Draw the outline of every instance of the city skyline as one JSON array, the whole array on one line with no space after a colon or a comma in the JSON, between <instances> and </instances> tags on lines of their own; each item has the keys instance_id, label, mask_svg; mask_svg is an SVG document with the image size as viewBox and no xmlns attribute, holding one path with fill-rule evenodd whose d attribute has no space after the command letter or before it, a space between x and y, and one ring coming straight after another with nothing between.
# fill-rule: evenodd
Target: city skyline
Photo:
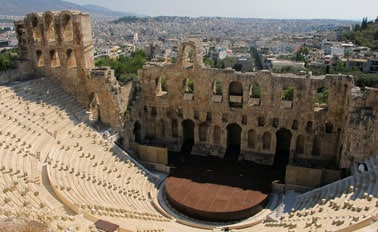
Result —
<instances>
[{"instance_id":1,"label":"city skyline","mask_svg":"<svg viewBox=\"0 0 378 232\"><path fill-rule=\"evenodd\" d=\"M193 17L210 16L248 18L266 18L289 19L344 19L359 20L366 16L370 20L374 20L378 15L378 1L374 0L368 0L360 1L357 5L355 1L348 0L346 1L339 0L329 1L325 0L311 1L305 2L298 0L276 1L277 0L258 1L260 2L245 0L230 1L222 0L206 0L208 1L193 0L185 4L181 1L169 0L162 0L158 1L154 0L125 1L115 0L109 0L105 1L99 0L66 0L80 5L89 4L102 6L117 11L131 12L151 16L158 16L162 15L173 16L189 16Z\"/></svg>"}]
</instances>

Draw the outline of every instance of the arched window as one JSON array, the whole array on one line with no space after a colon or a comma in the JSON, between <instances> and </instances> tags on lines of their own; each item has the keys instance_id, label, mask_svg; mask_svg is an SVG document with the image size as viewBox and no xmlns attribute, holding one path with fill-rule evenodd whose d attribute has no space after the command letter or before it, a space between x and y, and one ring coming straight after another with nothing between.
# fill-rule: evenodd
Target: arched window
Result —
<instances>
[{"instance_id":1,"label":"arched window","mask_svg":"<svg viewBox=\"0 0 378 232\"><path fill-rule=\"evenodd\" d=\"M58 53L55 50L51 50L50 53L50 57L51 67L59 67L60 65L60 61Z\"/></svg>"},{"instance_id":2,"label":"arched window","mask_svg":"<svg viewBox=\"0 0 378 232\"><path fill-rule=\"evenodd\" d=\"M195 58L195 48L192 46L188 45L184 47L183 54L183 60L182 65L187 68L193 66Z\"/></svg>"},{"instance_id":3,"label":"arched window","mask_svg":"<svg viewBox=\"0 0 378 232\"><path fill-rule=\"evenodd\" d=\"M66 53L67 57L67 68L71 68L76 67L76 59L74 51L71 49L67 49Z\"/></svg>"},{"instance_id":4,"label":"arched window","mask_svg":"<svg viewBox=\"0 0 378 232\"><path fill-rule=\"evenodd\" d=\"M213 95L222 95L223 93L223 86L221 81L217 80L215 82L214 80L213 87Z\"/></svg>"},{"instance_id":5,"label":"arched window","mask_svg":"<svg viewBox=\"0 0 378 232\"><path fill-rule=\"evenodd\" d=\"M325 132L328 133L332 133L333 131L333 124L331 123L326 123L325 128Z\"/></svg>"},{"instance_id":6,"label":"arched window","mask_svg":"<svg viewBox=\"0 0 378 232\"><path fill-rule=\"evenodd\" d=\"M178 123L177 119L172 119L171 125L172 129L172 137L176 138L177 136L178 138Z\"/></svg>"},{"instance_id":7,"label":"arched window","mask_svg":"<svg viewBox=\"0 0 378 232\"><path fill-rule=\"evenodd\" d=\"M156 96L161 96L166 94L167 92L166 79L163 77L159 77L155 79L155 88Z\"/></svg>"},{"instance_id":8,"label":"arched window","mask_svg":"<svg viewBox=\"0 0 378 232\"><path fill-rule=\"evenodd\" d=\"M293 120L292 125L292 129L297 130L298 128L298 123L299 125L298 120Z\"/></svg>"},{"instance_id":9,"label":"arched window","mask_svg":"<svg viewBox=\"0 0 378 232\"><path fill-rule=\"evenodd\" d=\"M319 88L318 89L315 98L315 107L326 107L328 103L328 96L329 92L327 88L323 87Z\"/></svg>"},{"instance_id":10,"label":"arched window","mask_svg":"<svg viewBox=\"0 0 378 232\"><path fill-rule=\"evenodd\" d=\"M186 93L190 93L190 94L194 93L194 84L192 79L186 78L184 81L184 92Z\"/></svg>"},{"instance_id":11,"label":"arched window","mask_svg":"<svg viewBox=\"0 0 378 232\"><path fill-rule=\"evenodd\" d=\"M253 148L255 148L256 140L256 134L255 130L252 129L248 131L248 147Z\"/></svg>"},{"instance_id":12,"label":"arched window","mask_svg":"<svg viewBox=\"0 0 378 232\"><path fill-rule=\"evenodd\" d=\"M313 122L312 121L308 121L306 125L306 131L308 132L312 132L313 128Z\"/></svg>"},{"instance_id":13,"label":"arched window","mask_svg":"<svg viewBox=\"0 0 378 232\"><path fill-rule=\"evenodd\" d=\"M63 32L63 40L66 41L72 41L73 39L73 35L72 20L70 15L68 14L63 14L62 18Z\"/></svg>"},{"instance_id":14,"label":"arched window","mask_svg":"<svg viewBox=\"0 0 378 232\"><path fill-rule=\"evenodd\" d=\"M44 18L45 22L46 30L46 38L47 42L51 42L55 41L55 32L54 17L51 13L47 13Z\"/></svg>"},{"instance_id":15,"label":"arched window","mask_svg":"<svg viewBox=\"0 0 378 232\"><path fill-rule=\"evenodd\" d=\"M221 131L219 126L215 126L214 129L213 134L214 132L213 136L214 142L215 144L219 144L220 142L220 137Z\"/></svg>"},{"instance_id":16,"label":"arched window","mask_svg":"<svg viewBox=\"0 0 378 232\"><path fill-rule=\"evenodd\" d=\"M206 142L207 138L207 128L206 124L201 124L199 127L199 141L202 142Z\"/></svg>"},{"instance_id":17,"label":"arched window","mask_svg":"<svg viewBox=\"0 0 378 232\"><path fill-rule=\"evenodd\" d=\"M265 132L263 135L263 149L266 150L270 150L271 142L271 134L269 132Z\"/></svg>"},{"instance_id":18,"label":"arched window","mask_svg":"<svg viewBox=\"0 0 378 232\"><path fill-rule=\"evenodd\" d=\"M236 81L234 81L229 84L229 106L232 107L237 107L241 108L243 103L243 88L241 83Z\"/></svg>"},{"instance_id":19,"label":"arched window","mask_svg":"<svg viewBox=\"0 0 378 232\"><path fill-rule=\"evenodd\" d=\"M256 82L254 83L250 86L250 92L249 94L250 98L260 98L261 96L261 89L259 85Z\"/></svg>"},{"instance_id":20,"label":"arched window","mask_svg":"<svg viewBox=\"0 0 378 232\"><path fill-rule=\"evenodd\" d=\"M304 136L300 135L297 136L296 145L296 149L295 153L298 154L304 154Z\"/></svg>"},{"instance_id":21,"label":"arched window","mask_svg":"<svg viewBox=\"0 0 378 232\"><path fill-rule=\"evenodd\" d=\"M164 137L165 135L165 124L163 119L162 119L160 120L159 121L159 126L160 132L160 136Z\"/></svg>"},{"instance_id":22,"label":"arched window","mask_svg":"<svg viewBox=\"0 0 378 232\"><path fill-rule=\"evenodd\" d=\"M37 16L33 15L35 16L32 16L31 20L33 31L33 40L37 42L40 42L42 38L42 36L41 29L39 25L39 21L37 17Z\"/></svg>"},{"instance_id":23,"label":"arched window","mask_svg":"<svg viewBox=\"0 0 378 232\"><path fill-rule=\"evenodd\" d=\"M282 91L281 98L282 96L282 105L281 103L282 108L291 108L293 107L294 91L294 87L292 86L285 86Z\"/></svg>"},{"instance_id":24,"label":"arched window","mask_svg":"<svg viewBox=\"0 0 378 232\"><path fill-rule=\"evenodd\" d=\"M44 58L41 50L37 50L36 53L37 62L37 66L40 67L44 66Z\"/></svg>"}]
</instances>

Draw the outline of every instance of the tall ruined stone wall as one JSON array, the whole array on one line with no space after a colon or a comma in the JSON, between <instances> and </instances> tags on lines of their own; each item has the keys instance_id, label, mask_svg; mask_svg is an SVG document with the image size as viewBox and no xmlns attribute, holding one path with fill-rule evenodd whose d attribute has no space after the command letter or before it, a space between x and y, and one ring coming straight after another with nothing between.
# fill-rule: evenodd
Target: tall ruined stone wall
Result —
<instances>
[{"instance_id":1,"label":"tall ruined stone wall","mask_svg":"<svg viewBox=\"0 0 378 232\"><path fill-rule=\"evenodd\" d=\"M31 13L26 16L24 20L15 22L16 30L18 36L21 55L22 58L28 60L38 75L48 76L61 85L63 89L72 95L80 102L87 105L92 114L93 119L97 118L115 128L122 129L122 113L125 105L124 101L126 97L119 95L123 92L115 79L114 74L110 69L94 68L94 51L91 28L91 23L89 14L76 11L68 11L56 12L48 11L43 13Z\"/></svg>"},{"instance_id":2,"label":"tall ruined stone wall","mask_svg":"<svg viewBox=\"0 0 378 232\"><path fill-rule=\"evenodd\" d=\"M341 167L349 167L354 162L360 161L374 154L378 154L378 89L367 88L361 89L358 87L352 88L352 93L349 99L350 102L348 118L345 131L342 142L343 146L342 153L342 157L340 163Z\"/></svg>"},{"instance_id":3,"label":"tall ruined stone wall","mask_svg":"<svg viewBox=\"0 0 378 232\"><path fill-rule=\"evenodd\" d=\"M184 124L190 120L194 125L194 145L192 153L210 155L223 156L229 145L233 143L232 138L234 129L241 130L240 141L240 153L243 158L261 163L272 164L275 156L281 145L277 144L277 138L287 135L290 146L290 160L302 162L326 160L335 166L338 162L338 155L341 141L340 136L344 128L348 112L347 107L350 90L354 84L351 77L339 75L331 75L316 77L310 76L300 76L289 74L273 74L269 72L241 73L230 70L207 69L195 63L188 65L185 55L181 54L179 60L183 60L173 65L161 66L147 66L139 72L143 93L144 113L139 137L147 136L174 141L180 144L185 140ZM317 105L315 101L317 93L322 88L328 89L328 100L326 104ZM282 99L282 92L286 85L294 88L294 97L288 101ZM261 94L255 97L252 88L253 84L258 84ZM222 87L217 92L217 85ZM184 47L179 51L185 51Z\"/></svg>"}]
</instances>

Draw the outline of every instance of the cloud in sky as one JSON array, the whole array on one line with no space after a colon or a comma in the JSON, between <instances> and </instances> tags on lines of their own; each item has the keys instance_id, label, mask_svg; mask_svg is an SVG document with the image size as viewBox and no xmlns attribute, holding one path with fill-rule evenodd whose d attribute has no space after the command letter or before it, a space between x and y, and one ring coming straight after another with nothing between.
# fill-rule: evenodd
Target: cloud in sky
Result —
<instances>
[{"instance_id":1,"label":"cloud in sky","mask_svg":"<svg viewBox=\"0 0 378 232\"><path fill-rule=\"evenodd\" d=\"M366 16L371 20L378 16L378 0L364 0L360 1L344 0L312 0L308 1L298 0L232 0L192 0L188 1L172 0L109 0L105 1L101 0L68 0L81 5L85 4L100 5L114 10L137 13L152 16L166 15L175 16L194 16L192 17L205 16L240 17L245 18L305 18L303 19L318 18L347 19L361 19Z\"/></svg>"}]
</instances>

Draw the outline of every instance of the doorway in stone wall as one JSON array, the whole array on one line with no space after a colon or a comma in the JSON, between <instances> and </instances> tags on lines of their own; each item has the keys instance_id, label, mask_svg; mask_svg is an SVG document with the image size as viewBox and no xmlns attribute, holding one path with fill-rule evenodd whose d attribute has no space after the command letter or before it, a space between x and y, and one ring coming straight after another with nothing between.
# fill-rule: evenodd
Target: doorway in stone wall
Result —
<instances>
[{"instance_id":1,"label":"doorway in stone wall","mask_svg":"<svg viewBox=\"0 0 378 232\"><path fill-rule=\"evenodd\" d=\"M276 132L276 141L277 139L276 147L276 151L274 161L274 166L281 168L284 168L289 163L290 153L290 146L292 134L291 134L290 130L289 130L285 128L282 128Z\"/></svg>"},{"instance_id":2,"label":"doorway in stone wall","mask_svg":"<svg viewBox=\"0 0 378 232\"><path fill-rule=\"evenodd\" d=\"M181 152L188 153L190 153L194 143L194 122L191 120L187 119L182 122L183 134L183 143L181 148Z\"/></svg>"},{"instance_id":3,"label":"doorway in stone wall","mask_svg":"<svg viewBox=\"0 0 378 232\"><path fill-rule=\"evenodd\" d=\"M134 142L139 143L141 143L141 123L140 125L139 121L136 121L134 124L133 132L134 134Z\"/></svg>"},{"instance_id":4,"label":"doorway in stone wall","mask_svg":"<svg viewBox=\"0 0 378 232\"><path fill-rule=\"evenodd\" d=\"M235 160L237 160L240 154L241 136L241 134L242 128L237 124L232 123L234 124L229 124L227 127L227 147L226 151L225 158L229 158Z\"/></svg>"}]
</instances>

